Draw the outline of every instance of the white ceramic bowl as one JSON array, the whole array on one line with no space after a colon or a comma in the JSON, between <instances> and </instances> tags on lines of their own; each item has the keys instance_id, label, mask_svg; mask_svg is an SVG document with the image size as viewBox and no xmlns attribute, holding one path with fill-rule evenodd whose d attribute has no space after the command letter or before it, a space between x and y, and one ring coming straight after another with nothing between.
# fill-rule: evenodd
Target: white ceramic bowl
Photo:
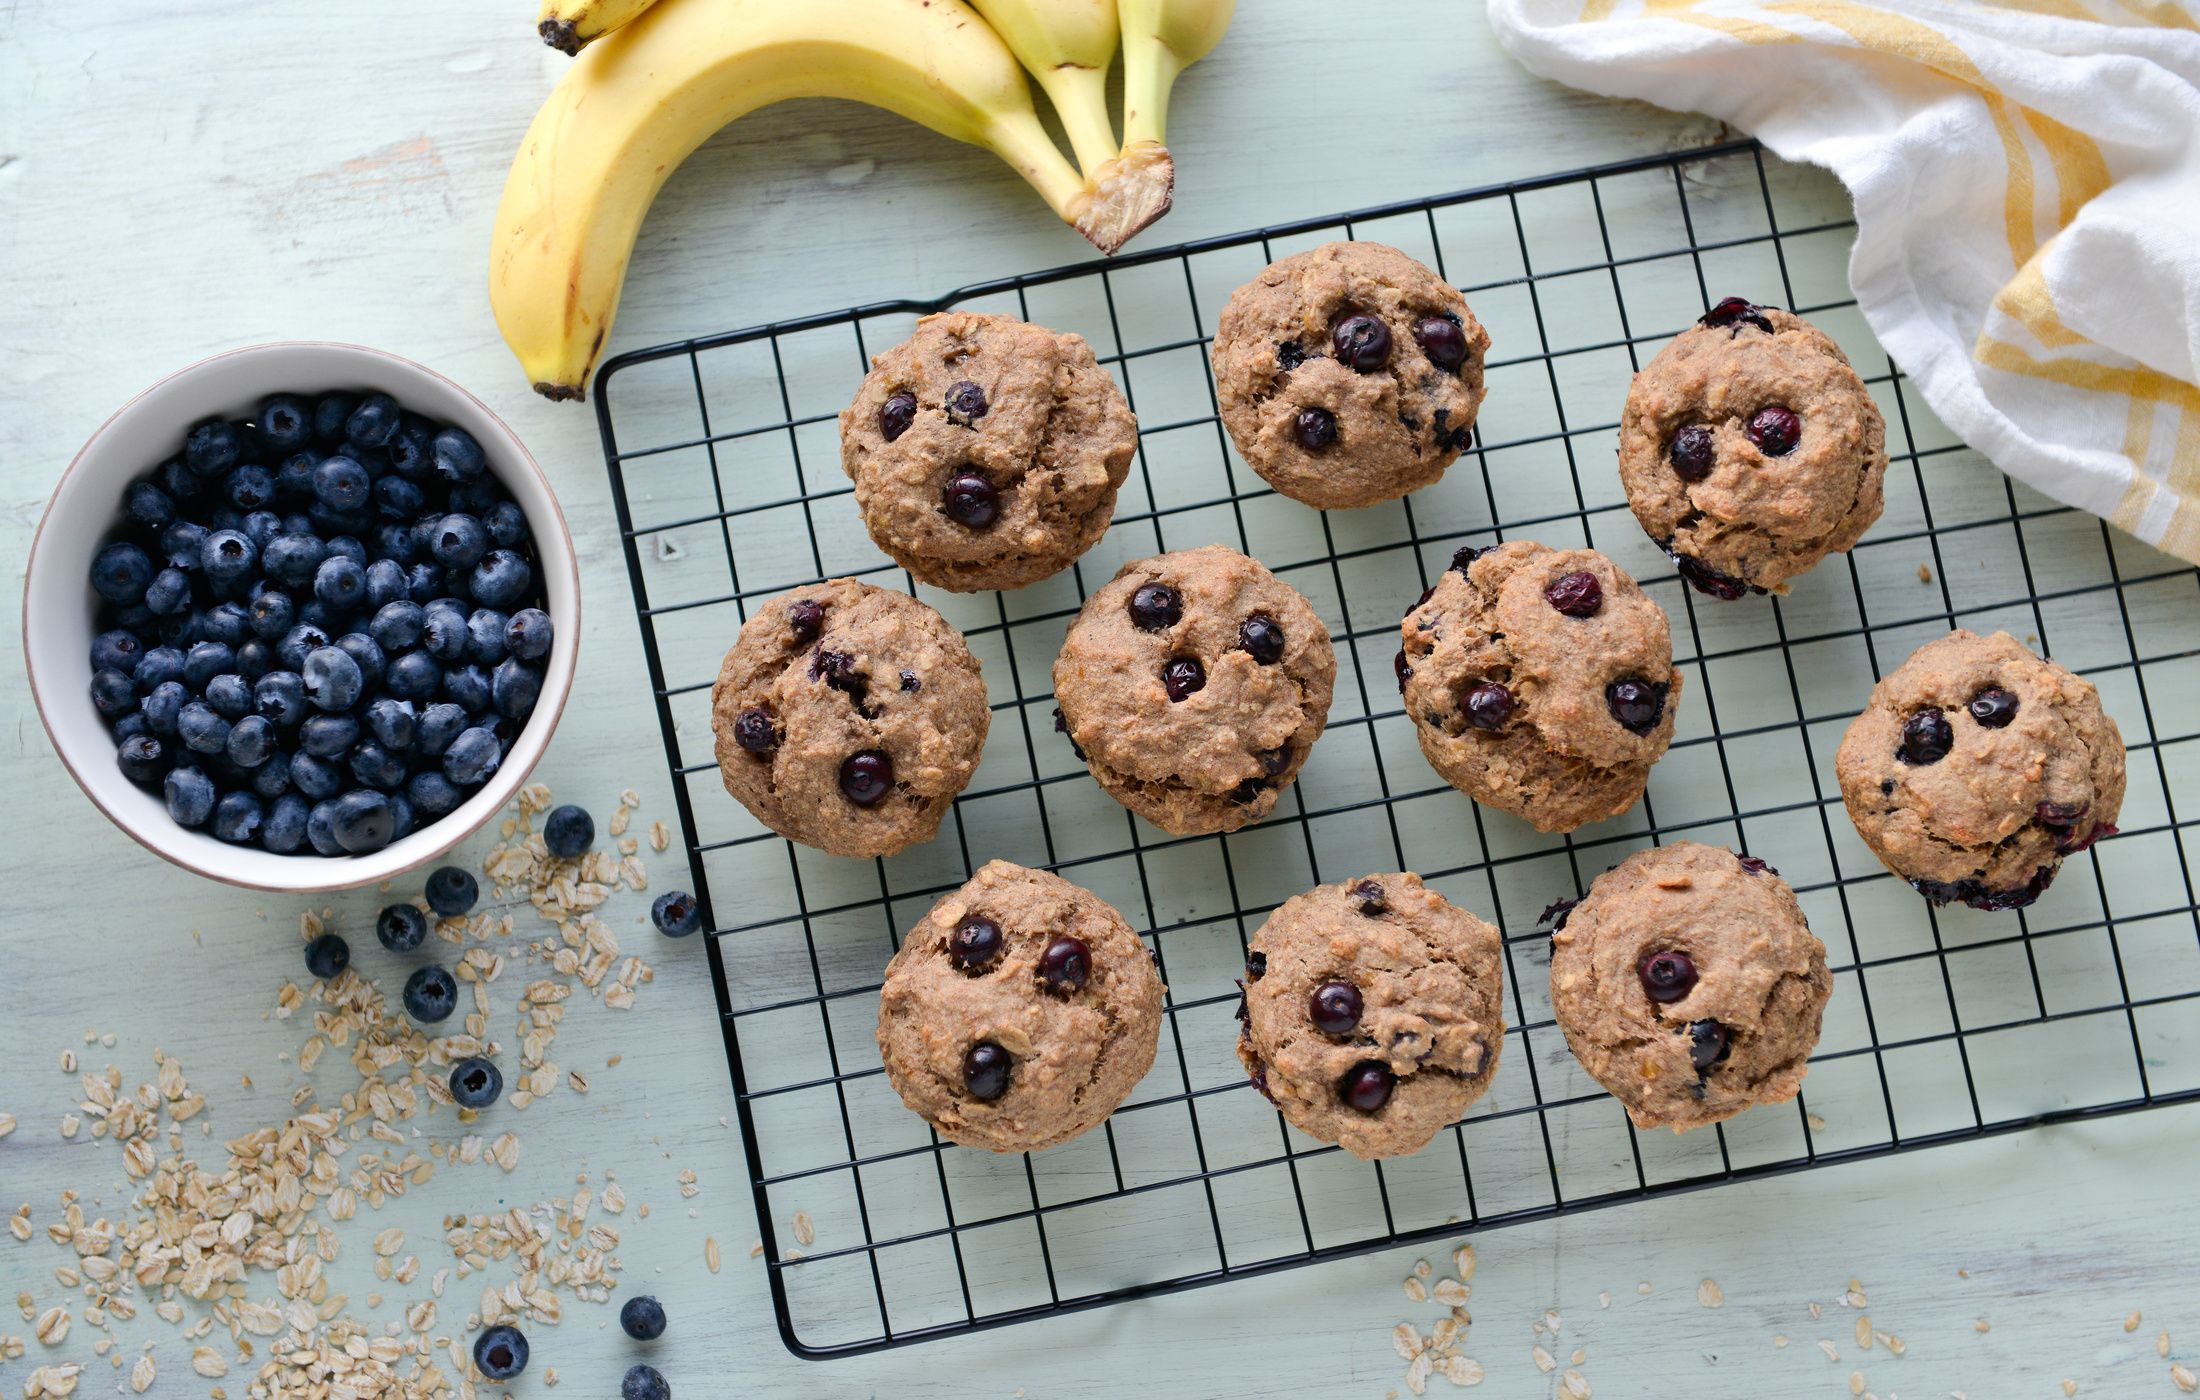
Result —
<instances>
[{"instance_id":1,"label":"white ceramic bowl","mask_svg":"<svg viewBox=\"0 0 2200 1400\"><path fill-rule=\"evenodd\" d=\"M235 350L201 361L164 379L125 405L92 436L63 475L35 537L27 571L23 624L26 661L38 710L60 760L97 807L143 846L180 866L226 883L278 892L318 892L376 883L440 857L508 803L540 759L567 699L575 666L580 619L577 569L569 530L546 478L516 434L478 399L446 377L401 357L365 347L325 342L282 342ZM470 432L483 447L490 469L527 516L555 635L538 704L493 776L457 809L370 856L347 857L276 853L228 844L172 821L160 796L131 783L118 769L115 742L89 699L90 649L98 601L87 580L91 559L118 518L127 485L173 455L190 425L210 416L244 417L275 392L315 393L328 390L388 392L406 409Z\"/></svg>"}]
</instances>

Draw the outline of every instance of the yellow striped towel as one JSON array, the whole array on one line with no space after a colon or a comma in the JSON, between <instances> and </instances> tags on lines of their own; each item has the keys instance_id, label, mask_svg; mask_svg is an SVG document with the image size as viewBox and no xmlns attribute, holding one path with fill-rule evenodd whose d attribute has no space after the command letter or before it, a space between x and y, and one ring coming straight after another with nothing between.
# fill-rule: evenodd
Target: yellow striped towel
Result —
<instances>
[{"instance_id":1,"label":"yellow striped towel","mask_svg":"<svg viewBox=\"0 0 2200 1400\"><path fill-rule=\"evenodd\" d=\"M1532 72L1585 89L1713 115L1751 132L1782 157L1828 167L1849 187L1858 216L1850 279L1872 329L1950 427L2013 476L2188 560L2200 561L2200 19L2186 0L1488 0L1498 40Z\"/></svg>"}]
</instances>

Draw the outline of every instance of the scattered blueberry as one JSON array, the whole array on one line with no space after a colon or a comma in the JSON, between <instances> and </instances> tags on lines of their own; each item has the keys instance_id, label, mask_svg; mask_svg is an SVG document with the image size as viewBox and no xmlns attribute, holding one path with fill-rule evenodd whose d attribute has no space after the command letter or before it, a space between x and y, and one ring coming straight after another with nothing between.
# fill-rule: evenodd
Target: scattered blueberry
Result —
<instances>
[{"instance_id":1,"label":"scattered blueberry","mask_svg":"<svg viewBox=\"0 0 2200 1400\"><path fill-rule=\"evenodd\" d=\"M989 1040L976 1043L965 1054L962 1067L963 1078L967 1089L975 1099L989 1102L1002 1097L1009 1088L1013 1067L1013 1060L1009 1052L995 1042Z\"/></svg>"},{"instance_id":2,"label":"scattered blueberry","mask_svg":"<svg viewBox=\"0 0 2200 1400\"><path fill-rule=\"evenodd\" d=\"M425 896L432 910L443 917L458 917L467 914L475 907L479 897L478 882L468 871L456 866L442 866L429 875L425 885Z\"/></svg>"},{"instance_id":3,"label":"scattered blueberry","mask_svg":"<svg viewBox=\"0 0 2200 1400\"><path fill-rule=\"evenodd\" d=\"M440 965L430 964L416 969L408 978L403 988L402 999L406 1011L416 1022L438 1023L448 1018L455 1010L458 994L456 979Z\"/></svg>"},{"instance_id":4,"label":"scattered blueberry","mask_svg":"<svg viewBox=\"0 0 2200 1400\"><path fill-rule=\"evenodd\" d=\"M492 1106L501 1095L503 1084L502 1074L493 1062L480 1056L470 1056L453 1064L448 1079L448 1086L454 1102L461 1108L477 1110Z\"/></svg>"},{"instance_id":5,"label":"scattered blueberry","mask_svg":"<svg viewBox=\"0 0 2200 1400\"><path fill-rule=\"evenodd\" d=\"M592 846L595 836L595 824L590 814L578 805L564 804L552 810L546 818L543 829L545 845L552 856L562 859L576 859Z\"/></svg>"},{"instance_id":6,"label":"scattered blueberry","mask_svg":"<svg viewBox=\"0 0 2200 1400\"><path fill-rule=\"evenodd\" d=\"M1347 1035L1356 1028L1363 1012L1363 997L1359 989L1350 983L1341 981L1328 981L1317 986L1309 996L1308 1006L1309 1018L1318 1029L1329 1035Z\"/></svg>"},{"instance_id":7,"label":"scattered blueberry","mask_svg":"<svg viewBox=\"0 0 2200 1400\"><path fill-rule=\"evenodd\" d=\"M392 904L381 910L376 922L376 936L383 946L393 952L408 952L420 946L428 933L428 919L417 906L410 904Z\"/></svg>"},{"instance_id":8,"label":"scattered blueberry","mask_svg":"<svg viewBox=\"0 0 2200 1400\"><path fill-rule=\"evenodd\" d=\"M626 1301L620 1310L620 1323L626 1334L637 1340L646 1341L656 1340L665 1332L667 1323L665 1311L657 1299L647 1295L638 1295Z\"/></svg>"},{"instance_id":9,"label":"scattered blueberry","mask_svg":"<svg viewBox=\"0 0 2200 1400\"><path fill-rule=\"evenodd\" d=\"M667 937L685 937L698 932L702 924L699 903L691 893L675 890L660 896L652 903L651 918L658 930Z\"/></svg>"},{"instance_id":10,"label":"scattered blueberry","mask_svg":"<svg viewBox=\"0 0 2200 1400\"><path fill-rule=\"evenodd\" d=\"M472 1352L475 1365L487 1379L494 1381L509 1380L521 1374L527 1366L529 1354L528 1344L523 1334L516 1328L509 1325L497 1325L485 1329L476 1339Z\"/></svg>"},{"instance_id":11,"label":"scattered blueberry","mask_svg":"<svg viewBox=\"0 0 2200 1400\"><path fill-rule=\"evenodd\" d=\"M621 1382L620 1400L671 1400L671 1390L664 1376L653 1367L646 1364L636 1364L625 1372Z\"/></svg>"},{"instance_id":12,"label":"scattered blueberry","mask_svg":"<svg viewBox=\"0 0 2200 1400\"><path fill-rule=\"evenodd\" d=\"M304 955L308 972L317 979L327 980L335 978L348 967L350 954L347 942L340 935L331 932L320 935L307 944Z\"/></svg>"}]
</instances>

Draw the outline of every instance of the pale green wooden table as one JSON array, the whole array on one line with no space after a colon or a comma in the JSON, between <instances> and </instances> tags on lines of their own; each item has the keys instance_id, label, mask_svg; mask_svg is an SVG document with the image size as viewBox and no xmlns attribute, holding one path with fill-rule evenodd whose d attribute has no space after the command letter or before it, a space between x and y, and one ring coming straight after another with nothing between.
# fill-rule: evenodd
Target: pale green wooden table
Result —
<instances>
[{"instance_id":1,"label":"pale green wooden table","mask_svg":"<svg viewBox=\"0 0 2200 1400\"><path fill-rule=\"evenodd\" d=\"M47 491L78 442L122 399L177 365L226 346L294 336L356 340L420 358L479 391L525 435L557 483L579 545L589 619L575 702L539 776L605 817L622 787L640 790L643 818L672 816L591 415L535 400L504 353L481 294L489 218L515 141L559 66L510 5L301 6L264 0L209 9L21 3L0 14L0 201L11 278L2 317L12 365L0 394L0 549L18 571ZM1532 1323L1556 1308L1598 1395L1846 1395L1854 1368L1878 1396L2008 1396L2176 1394L2152 1338L2166 1326L2184 1357L2200 1350L2192 1190L2200 1111L2170 1110L1812 1173L1485 1235L1468 1349L1488 1369L1483 1394L1548 1396L1558 1381L1531 1364ZM557 1095L518 1120L527 1155L510 1178L452 1171L374 1221L432 1233L443 1215L535 1200L610 1167L655 1214L625 1223L629 1283L664 1297L675 1321L658 1357L681 1395L1381 1395L1401 1385L1390 1324L1436 1316L1398 1292L1417 1252L1396 1251L895 1353L820 1366L791 1359L774 1335L754 1228L700 946L663 948L637 1013L577 1010L558 1043L563 1063L601 1066L592 1095ZM29 1201L43 1221L68 1185L114 1206L122 1177L114 1149L55 1132L78 1092L54 1066L63 1047L148 1079L155 1046L181 1058L212 1099L217 1134L280 1117L300 1032L269 1017L276 986L297 973L296 906L179 876L104 825L48 754L21 676L15 610L1 608L15 888L0 924L0 963L13 993L0 1016L0 1107L22 1123L0 1146L0 1211ZM1528 78L1497 52L1477 8L1450 0L1343 7L1306 0L1244 0L1236 29L1177 99L1178 206L1160 233L1175 240L1711 140L1715 123L1587 98ZM1075 258L1078 248L992 159L856 107L805 103L744 122L676 175L644 234L614 349L987 278ZM583 1309L535 1337L536 1366L558 1369L564 1394L609 1395L631 1353L605 1311ZM0 1239L0 1293L60 1302L49 1251ZM1868 1288L1874 1325L1904 1337L1907 1355L1857 1354L1838 1296L1853 1276ZM385 974L365 894L334 901L367 969ZM164 1395L204 1394L173 1332L156 1326ZM30 1364L90 1356L33 1344L31 1358L0 1366L0 1394L16 1395ZM725 1271L704 1271L703 1236L725 1244ZM1696 1304L1703 1277L1723 1285L1724 1308ZM116 1034L113 1050L81 1045L86 1027ZM699 1173L701 1193L681 1201L680 1170ZM623 929L644 911L635 899L614 909Z\"/></svg>"}]
</instances>

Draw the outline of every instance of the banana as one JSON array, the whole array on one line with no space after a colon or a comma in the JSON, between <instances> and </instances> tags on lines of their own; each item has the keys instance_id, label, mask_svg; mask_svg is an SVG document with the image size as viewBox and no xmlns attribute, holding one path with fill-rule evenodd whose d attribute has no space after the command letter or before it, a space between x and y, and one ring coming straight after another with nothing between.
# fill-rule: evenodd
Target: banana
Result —
<instances>
[{"instance_id":1,"label":"banana","mask_svg":"<svg viewBox=\"0 0 2200 1400\"><path fill-rule=\"evenodd\" d=\"M969 0L1045 90L1065 128L1080 167L1089 179L1120 153L1107 101L1107 77L1118 47L1119 29L1114 0Z\"/></svg>"},{"instance_id":2,"label":"banana","mask_svg":"<svg viewBox=\"0 0 2200 1400\"><path fill-rule=\"evenodd\" d=\"M1117 0L1124 52L1125 152L1149 144L1163 147L1170 90L1182 71L1214 49L1232 19L1236 0Z\"/></svg>"},{"instance_id":3,"label":"banana","mask_svg":"<svg viewBox=\"0 0 2200 1400\"><path fill-rule=\"evenodd\" d=\"M538 19L537 30L546 44L569 55L575 55L588 43L630 22L646 10L655 0L544 0Z\"/></svg>"},{"instance_id":4,"label":"banana","mask_svg":"<svg viewBox=\"0 0 2200 1400\"><path fill-rule=\"evenodd\" d=\"M789 98L827 96L867 102L998 154L1021 174L1058 214L1108 254L1139 229L1142 209L1104 186L1087 185L1048 138L1031 105L1028 84L1006 45L962 0L659 0L637 18L584 48L540 110L516 155L499 207L491 249L490 296L499 327L538 391L553 399L580 399L609 331L641 222L667 175L715 131L750 111Z\"/></svg>"}]
</instances>

